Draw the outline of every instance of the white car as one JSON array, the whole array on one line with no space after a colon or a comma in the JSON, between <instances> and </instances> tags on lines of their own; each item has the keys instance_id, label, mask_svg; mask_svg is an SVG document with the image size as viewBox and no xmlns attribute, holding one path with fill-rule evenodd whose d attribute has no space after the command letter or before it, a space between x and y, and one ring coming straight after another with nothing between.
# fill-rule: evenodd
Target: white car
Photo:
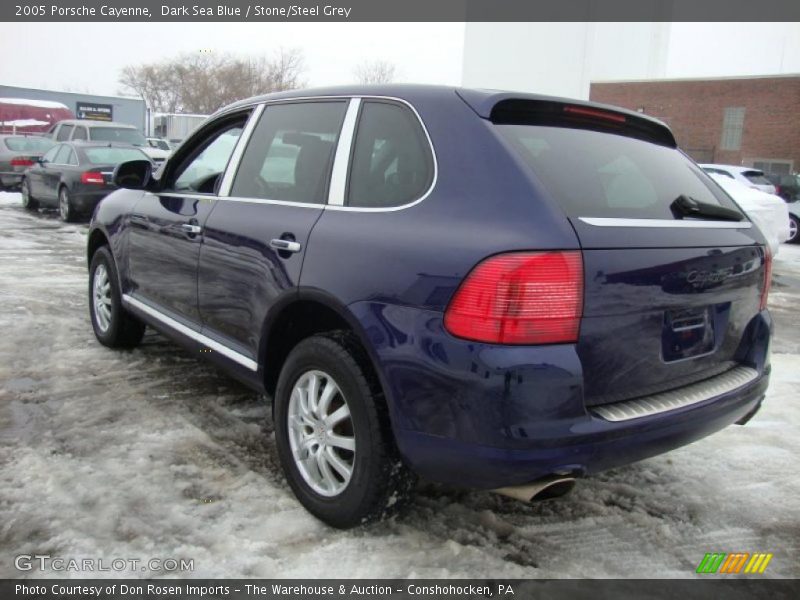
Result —
<instances>
[{"instance_id":1,"label":"white car","mask_svg":"<svg viewBox=\"0 0 800 600\"><path fill-rule=\"evenodd\" d=\"M144 152L158 165L164 162L170 155L172 151L169 145L165 140L158 138L153 138L149 137L145 139L147 143L140 148Z\"/></svg>"},{"instance_id":2,"label":"white car","mask_svg":"<svg viewBox=\"0 0 800 600\"><path fill-rule=\"evenodd\" d=\"M730 165L712 164L701 164L699 165L706 173L720 175L732 179L748 187L756 189L769 194L776 194L776 187L767 179L763 171L750 167Z\"/></svg>"},{"instance_id":3,"label":"white car","mask_svg":"<svg viewBox=\"0 0 800 600\"><path fill-rule=\"evenodd\" d=\"M773 194L769 194L747 186L729 177L710 172L709 176L722 187L725 191L758 227L766 238L773 256L777 254L781 243L790 239L790 219L787 204L782 198Z\"/></svg>"},{"instance_id":4,"label":"white car","mask_svg":"<svg viewBox=\"0 0 800 600\"><path fill-rule=\"evenodd\" d=\"M800 201L796 201L788 204L787 205L789 211L790 227L788 242L796 244L800 243L800 237L798 237L798 230L800 227Z\"/></svg>"}]
</instances>

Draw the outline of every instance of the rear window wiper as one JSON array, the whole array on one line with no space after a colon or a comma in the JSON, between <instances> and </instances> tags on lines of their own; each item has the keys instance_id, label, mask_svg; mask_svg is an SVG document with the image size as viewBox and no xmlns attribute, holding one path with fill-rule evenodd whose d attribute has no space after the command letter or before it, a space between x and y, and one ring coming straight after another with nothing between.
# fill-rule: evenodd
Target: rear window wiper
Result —
<instances>
[{"instance_id":1,"label":"rear window wiper","mask_svg":"<svg viewBox=\"0 0 800 600\"><path fill-rule=\"evenodd\" d=\"M675 217L681 219L686 217L702 219L724 220L731 221L741 221L745 218L739 211L721 206L707 203L699 201L689 196L684 195L680 195L670 204L670 209Z\"/></svg>"}]
</instances>

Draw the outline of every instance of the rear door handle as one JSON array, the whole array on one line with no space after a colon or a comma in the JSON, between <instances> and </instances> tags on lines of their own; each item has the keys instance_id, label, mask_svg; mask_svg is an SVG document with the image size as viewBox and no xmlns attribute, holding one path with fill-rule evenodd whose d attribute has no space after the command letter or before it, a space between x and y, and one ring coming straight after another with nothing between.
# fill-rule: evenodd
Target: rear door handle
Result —
<instances>
[{"instance_id":1,"label":"rear door handle","mask_svg":"<svg viewBox=\"0 0 800 600\"><path fill-rule=\"evenodd\" d=\"M189 223L181 223L181 229L185 232L191 234L195 234L193 235L199 234L203 231L201 226Z\"/></svg>"},{"instance_id":2,"label":"rear door handle","mask_svg":"<svg viewBox=\"0 0 800 600\"><path fill-rule=\"evenodd\" d=\"M278 250L296 253L300 251L302 247L299 242L276 238L271 240L269 244L271 247Z\"/></svg>"}]
</instances>

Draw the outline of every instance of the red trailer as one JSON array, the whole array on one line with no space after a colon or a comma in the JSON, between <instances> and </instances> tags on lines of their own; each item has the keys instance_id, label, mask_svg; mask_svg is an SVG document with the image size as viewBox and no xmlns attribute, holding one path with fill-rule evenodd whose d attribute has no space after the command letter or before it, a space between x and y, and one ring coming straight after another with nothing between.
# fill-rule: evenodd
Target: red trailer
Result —
<instances>
[{"instance_id":1,"label":"red trailer","mask_svg":"<svg viewBox=\"0 0 800 600\"><path fill-rule=\"evenodd\" d=\"M15 98L0 98L0 133L20 134L25 133L46 133L52 125L62 120L75 118L73 112L64 104L52 101Z\"/></svg>"}]
</instances>

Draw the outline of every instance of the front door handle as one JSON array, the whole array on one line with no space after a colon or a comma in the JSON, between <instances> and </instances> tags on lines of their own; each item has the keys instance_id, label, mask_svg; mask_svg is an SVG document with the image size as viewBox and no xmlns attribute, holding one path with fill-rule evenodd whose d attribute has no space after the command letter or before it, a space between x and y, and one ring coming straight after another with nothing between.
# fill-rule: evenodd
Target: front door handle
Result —
<instances>
[{"instance_id":1,"label":"front door handle","mask_svg":"<svg viewBox=\"0 0 800 600\"><path fill-rule=\"evenodd\" d=\"M276 239L271 240L269 244L273 248L278 250L287 252L296 253L300 251L302 247L300 243L296 241L281 239Z\"/></svg>"},{"instance_id":2,"label":"front door handle","mask_svg":"<svg viewBox=\"0 0 800 600\"><path fill-rule=\"evenodd\" d=\"M196 235L202 233L202 227L198 225L189 223L181 223L181 229L185 232L189 234Z\"/></svg>"}]
</instances>

